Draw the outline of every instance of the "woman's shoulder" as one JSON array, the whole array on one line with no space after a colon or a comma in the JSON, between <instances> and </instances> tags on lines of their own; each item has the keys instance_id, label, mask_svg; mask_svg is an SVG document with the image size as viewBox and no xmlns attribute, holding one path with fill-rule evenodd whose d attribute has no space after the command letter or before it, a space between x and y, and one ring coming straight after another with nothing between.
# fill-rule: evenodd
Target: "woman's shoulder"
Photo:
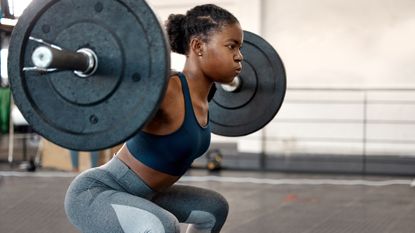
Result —
<instances>
[{"instance_id":1,"label":"woman's shoulder","mask_svg":"<svg viewBox=\"0 0 415 233\"><path fill-rule=\"evenodd\" d=\"M163 99L160 104L155 116L145 127L144 131L154 134L160 135L164 135L173 132L179 128L182 123L184 119L184 100L183 95L181 89L181 83L178 74L170 74L167 81L167 87Z\"/></svg>"},{"instance_id":2,"label":"woman's shoulder","mask_svg":"<svg viewBox=\"0 0 415 233\"><path fill-rule=\"evenodd\" d=\"M181 80L180 80L179 76L179 72L175 71L172 70L168 78L167 82L167 86L163 101L162 102L160 108L163 109L168 110L166 109L171 109L171 105L176 105L181 103L181 99L183 99L182 86Z\"/></svg>"},{"instance_id":3,"label":"woman's shoulder","mask_svg":"<svg viewBox=\"0 0 415 233\"><path fill-rule=\"evenodd\" d=\"M170 70L169 77L167 81L168 83L166 94L167 96L172 95L177 96L178 93L181 93L182 86L181 81L179 76L179 72L174 70Z\"/></svg>"}]
</instances>

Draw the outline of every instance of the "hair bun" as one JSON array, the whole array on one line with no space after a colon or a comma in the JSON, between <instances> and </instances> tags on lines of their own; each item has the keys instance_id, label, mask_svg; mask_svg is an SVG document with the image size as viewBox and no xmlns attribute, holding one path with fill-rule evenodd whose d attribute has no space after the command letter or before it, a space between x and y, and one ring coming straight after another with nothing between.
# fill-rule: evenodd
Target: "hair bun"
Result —
<instances>
[{"instance_id":1,"label":"hair bun","mask_svg":"<svg viewBox=\"0 0 415 233\"><path fill-rule=\"evenodd\" d=\"M167 32L170 45L172 51L184 55L186 51L185 45L184 40L185 42L185 30L186 16L182 14L170 14L167 21L166 26L166 30Z\"/></svg>"}]
</instances>

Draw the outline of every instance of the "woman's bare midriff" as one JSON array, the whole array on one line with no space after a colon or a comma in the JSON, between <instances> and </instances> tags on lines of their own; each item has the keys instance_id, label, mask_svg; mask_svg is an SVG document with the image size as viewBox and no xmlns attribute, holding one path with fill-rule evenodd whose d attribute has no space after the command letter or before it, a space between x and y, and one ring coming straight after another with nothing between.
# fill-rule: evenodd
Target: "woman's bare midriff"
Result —
<instances>
[{"instance_id":1,"label":"woman's bare midriff","mask_svg":"<svg viewBox=\"0 0 415 233\"><path fill-rule=\"evenodd\" d=\"M152 189L158 191L162 191L166 189L175 183L180 177L178 176L173 176L153 169L142 163L138 160L129 152L129 151L125 144L117 153L117 157L123 162Z\"/></svg>"}]
</instances>

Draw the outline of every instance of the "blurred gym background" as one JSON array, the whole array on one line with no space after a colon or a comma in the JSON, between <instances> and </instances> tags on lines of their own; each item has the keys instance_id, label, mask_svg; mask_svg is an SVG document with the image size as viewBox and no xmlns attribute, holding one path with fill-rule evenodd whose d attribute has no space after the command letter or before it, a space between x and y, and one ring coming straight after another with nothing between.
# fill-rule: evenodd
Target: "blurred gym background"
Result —
<instances>
[{"instance_id":1,"label":"blurred gym background","mask_svg":"<svg viewBox=\"0 0 415 233\"><path fill-rule=\"evenodd\" d=\"M415 67L412 63L415 59L415 2L410 0L380 0L376 1L318 0L309 1L301 0L219 0L213 1L191 0L178 0L174 1L150 0L149 3L159 16L161 24L170 13L182 13L194 5L211 2L230 10L238 17L244 29L257 33L270 42L281 56L286 68L288 87L284 103L274 120L262 130L251 135L237 138L213 137L213 143L208 154L195 162L194 167L206 167L210 160L216 159L222 169L317 172L332 173L415 175ZM70 170L69 152L41 138L32 131L13 104L8 85L7 64L7 54L10 35L14 25L30 0L1 0L1 11L1 109L0 161L3 167L24 165L25 169L34 170L39 167L63 170ZM180 70L184 60L180 55L172 54L172 67ZM100 162L108 160L117 148L112 148L101 152ZM88 160L81 156L81 167L89 168Z\"/></svg>"}]
</instances>

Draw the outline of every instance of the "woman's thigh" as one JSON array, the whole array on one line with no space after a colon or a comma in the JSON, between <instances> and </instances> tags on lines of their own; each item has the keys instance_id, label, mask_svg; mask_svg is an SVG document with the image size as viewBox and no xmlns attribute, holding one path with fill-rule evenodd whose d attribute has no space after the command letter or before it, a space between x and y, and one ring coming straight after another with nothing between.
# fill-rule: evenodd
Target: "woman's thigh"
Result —
<instances>
[{"instance_id":1,"label":"woman's thigh","mask_svg":"<svg viewBox=\"0 0 415 233\"><path fill-rule=\"evenodd\" d=\"M177 218L172 214L150 201L146 199L103 184L100 181L87 176L84 176L75 180L71 185L67 193L65 200L65 210L70 221L83 233L100 233L104 232L121 233L139 233L143 232L164 233L176 233L180 232L179 224Z\"/></svg>"}]
</instances>

